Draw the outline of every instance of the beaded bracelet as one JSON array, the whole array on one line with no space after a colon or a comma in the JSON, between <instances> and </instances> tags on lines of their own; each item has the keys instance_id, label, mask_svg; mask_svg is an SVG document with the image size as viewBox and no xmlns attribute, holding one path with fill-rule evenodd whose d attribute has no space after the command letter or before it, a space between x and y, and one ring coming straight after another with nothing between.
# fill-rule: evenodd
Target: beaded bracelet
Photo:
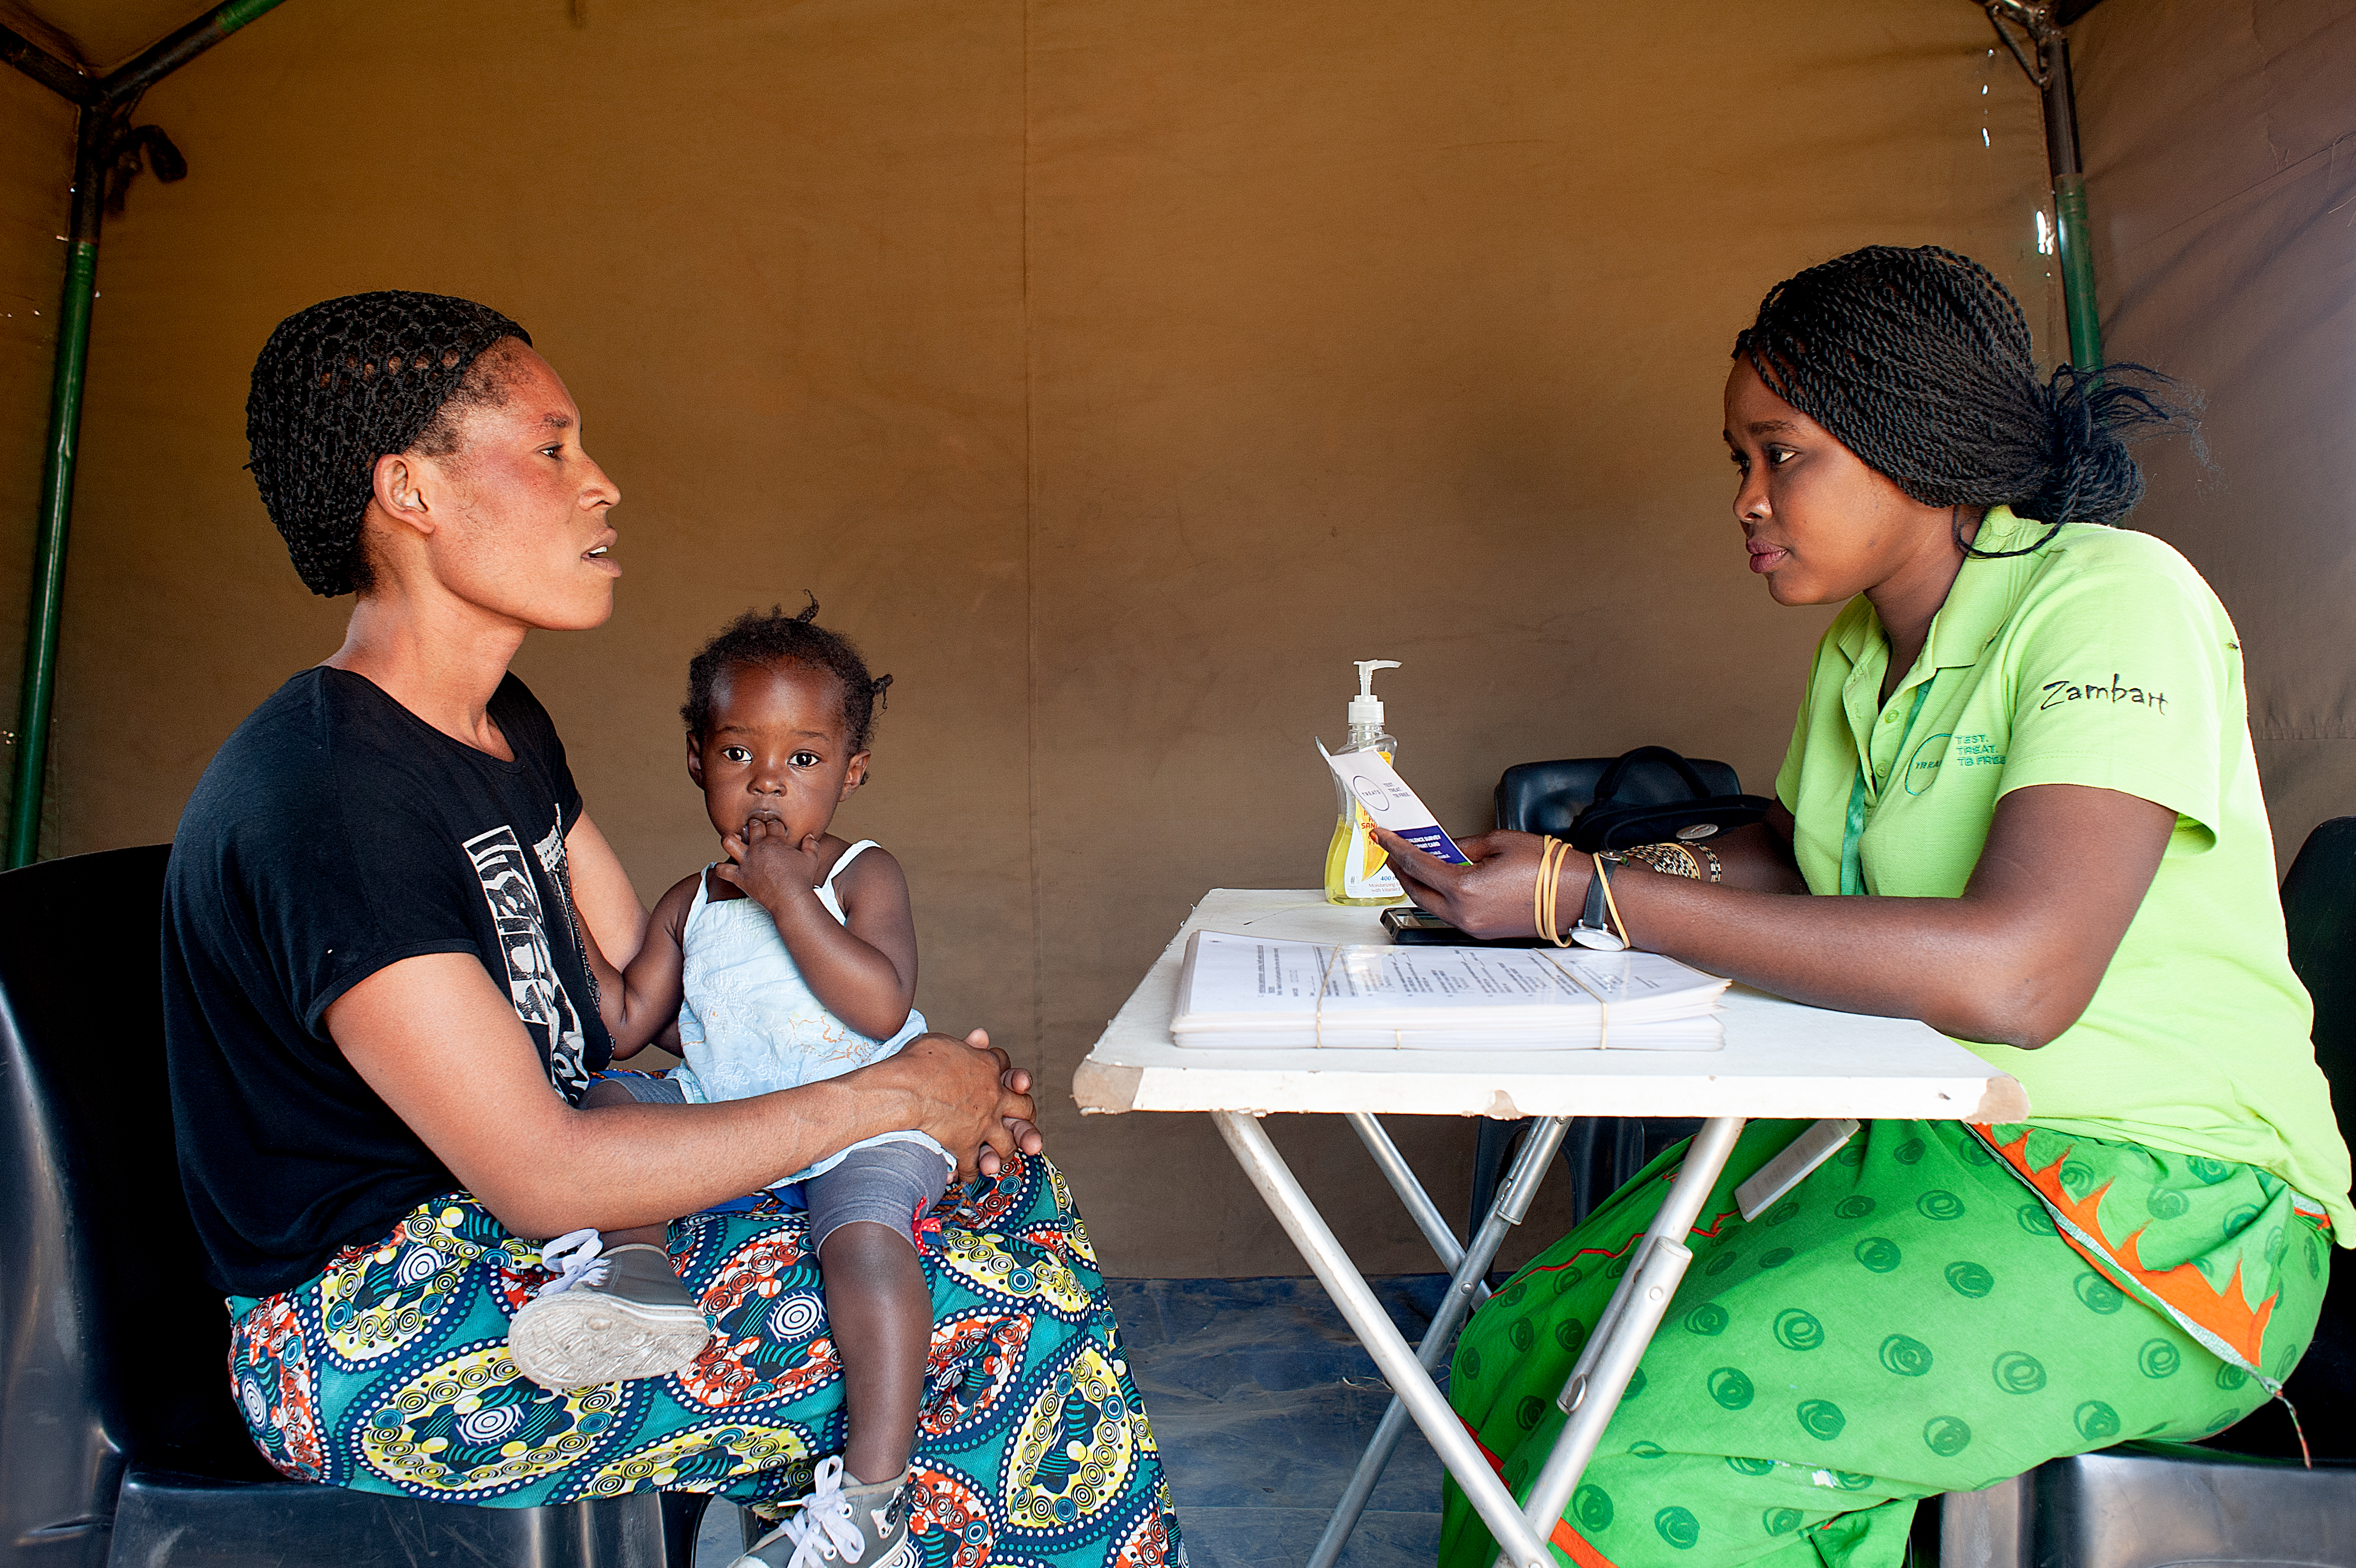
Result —
<instances>
[{"instance_id":1,"label":"beaded bracelet","mask_svg":"<svg viewBox=\"0 0 2356 1568\"><path fill-rule=\"evenodd\" d=\"M1660 873L1689 879L1703 879L1705 875L1703 857L1708 858L1707 880L1715 883L1722 881L1722 865L1714 853L1707 848L1678 842L1661 842L1630 848L1621 852L1626 858L1639 862Z\"/></svg>"},{"instance_id":2,"label":"beaded bracelet","mask_svg":"<svg viewBox=\"0 0 2356 1568\"><path fill-rule=\"evenodd\" d=\"M1702 875L1701 864L1684 843L1664 842L1630 847L1621 852L1627 858L1644 865L1659 873L1688 879L1698 879Z\"/></svg>"}]
</instances>

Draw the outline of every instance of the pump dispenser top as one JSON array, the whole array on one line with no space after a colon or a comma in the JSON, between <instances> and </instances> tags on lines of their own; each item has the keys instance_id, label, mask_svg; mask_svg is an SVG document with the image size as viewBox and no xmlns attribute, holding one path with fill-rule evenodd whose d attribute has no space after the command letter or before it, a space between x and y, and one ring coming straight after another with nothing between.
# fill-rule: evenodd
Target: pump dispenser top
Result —
<instances>
[{"instance_id":1,"label":"pump dispenser top","mask_svg":"<svg viewBox=\"0 0 2356 1568\"><path fill-rule=\"evenodd\" d=\"M1348 703L1347 723L1354 728L1367 726L1379 730L1384 721L1384 708L1381 700L1373 693L1372 685L1374 671L1382 669L1401 667L1399 660L1368 660L1354 661L1358 671L1360 691Z\"/></svg>"}]
</instances>

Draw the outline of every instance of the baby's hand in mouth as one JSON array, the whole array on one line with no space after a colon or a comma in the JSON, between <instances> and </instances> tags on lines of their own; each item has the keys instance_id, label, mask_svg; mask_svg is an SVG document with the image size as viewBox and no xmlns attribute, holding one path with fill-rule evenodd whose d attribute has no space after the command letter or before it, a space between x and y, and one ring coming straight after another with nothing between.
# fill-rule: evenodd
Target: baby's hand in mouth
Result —
<instances>
[{"instance_id":1,"label":"baby's hand in mouth","mask_svg":"<svg viewBox=\"0 0 2356 1568\"><path fill-rule=\"evenodd\" d=\"M763 809L748 820L740 832L723 840L734 864L718 867L718 874L763 904L774 907L777 900L809 893L820 879L819 833L810 832L795 841L787 825L781 818Z\"/></svg>"}]
</instances>

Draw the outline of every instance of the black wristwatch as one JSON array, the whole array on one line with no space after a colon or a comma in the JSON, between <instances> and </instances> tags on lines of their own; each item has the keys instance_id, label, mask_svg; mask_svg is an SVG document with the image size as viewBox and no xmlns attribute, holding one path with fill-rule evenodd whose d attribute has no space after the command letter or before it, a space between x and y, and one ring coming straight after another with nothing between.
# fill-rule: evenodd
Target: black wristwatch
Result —
<instances>
[{"instance_id":1,"label":"black wristwatch","mask_svg":"<svg viewBox=\"0 0 2356 1568\"><path fill-rule=\"evenodd\" d=\"M1626 857L1615 852L1603 852L1593 856L1594 868L1580 918L1569 934L1571 940L1584 947L1603 951L1625 950L1629 943L1610 927L1607 918L1607 887L1610 873L1626 865Z\"/></svg>"}]
</instances>

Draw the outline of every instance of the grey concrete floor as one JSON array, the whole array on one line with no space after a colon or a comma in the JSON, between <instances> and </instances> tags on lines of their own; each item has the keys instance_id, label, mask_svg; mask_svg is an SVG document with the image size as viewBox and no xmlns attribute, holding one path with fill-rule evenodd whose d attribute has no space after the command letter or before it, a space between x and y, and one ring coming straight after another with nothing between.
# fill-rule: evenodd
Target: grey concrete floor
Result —
<instances>
[{"instance_id":1,"label":"grey concrete floor","mask_svg":"<svg viewBox=\"0 0 2356 1568\"><path fill-rule=\"evenodd\" d=\"M1314 1279L1108 1281L1107 1288L1162 1453L1191 1561L1195 1568L1271 1568L1304 1563L1388 1400L1388 1390ZM1344 1568L1430 1568L1437 1551L1441 1466L1426 1441L1411 1425L1341 1561ZM1411 1344L1419 1339L1446 1284L1441 1275L1417 1275L1375 1280L1376 1292ZM737 1509L720 1502L706 1514L697 1552L698 1568L723 1568L741 1550Z\"/></svg>"}]
</instances>

